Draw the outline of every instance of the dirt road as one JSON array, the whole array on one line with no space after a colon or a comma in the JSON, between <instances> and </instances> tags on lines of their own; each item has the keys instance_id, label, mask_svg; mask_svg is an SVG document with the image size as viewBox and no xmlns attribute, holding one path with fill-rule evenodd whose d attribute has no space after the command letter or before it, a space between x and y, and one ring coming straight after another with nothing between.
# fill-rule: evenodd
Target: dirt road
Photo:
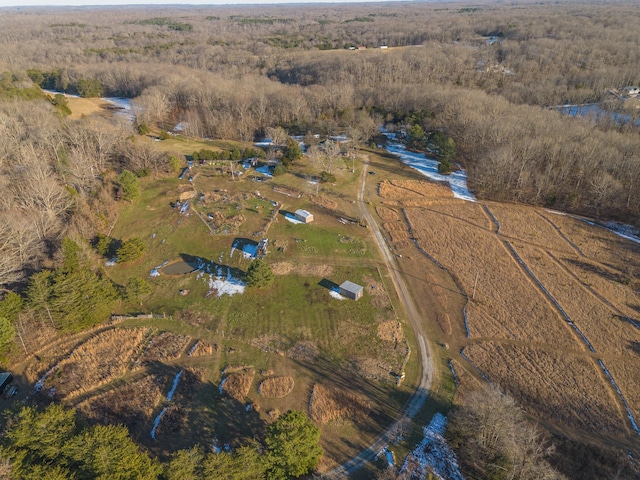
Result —
<instances>
[{"instance_id":1,"label":"dirt road","mask_svg":"<svg viewBox=\"0 0 640 480\"><path fill-rule=\"evenodd\" d=\"M398 296L404 307L418 343L418 351L421 368L421 374L418 387L405 406L402 416L382 433L379 438L365 450L355 457L321 476L326 479L339 479L347 477L368 462L373 460L383 447L394 439L393 433L397 424L401 422L414 417L422 407L429 393L433 376L433 358L424 336L421 324L422 320L410 295L393 254L374 219L363 200L366 180L368 171L369 160L367 156L364 161L360 187L358 194L358 202L361 214L371 229L379 249L390 274Z\"/></svg>"}]
</instances>

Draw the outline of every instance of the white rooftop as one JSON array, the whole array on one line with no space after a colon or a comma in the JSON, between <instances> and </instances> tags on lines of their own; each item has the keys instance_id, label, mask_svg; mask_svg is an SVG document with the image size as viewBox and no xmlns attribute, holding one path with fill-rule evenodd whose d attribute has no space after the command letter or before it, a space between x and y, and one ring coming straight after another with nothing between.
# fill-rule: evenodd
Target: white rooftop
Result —
<instances>
[{"instance_id":1,"label":"white rooftop","mask_svg":"<svg viewBox=\"0 0 640 480\"><path fill-rule=\"evenodd\" d=\"M354 283L350 281L344 281L339 287L339 288L353 293L356 294L361 291L362 291L364 287Z\"/></svg>"}]
</instances>

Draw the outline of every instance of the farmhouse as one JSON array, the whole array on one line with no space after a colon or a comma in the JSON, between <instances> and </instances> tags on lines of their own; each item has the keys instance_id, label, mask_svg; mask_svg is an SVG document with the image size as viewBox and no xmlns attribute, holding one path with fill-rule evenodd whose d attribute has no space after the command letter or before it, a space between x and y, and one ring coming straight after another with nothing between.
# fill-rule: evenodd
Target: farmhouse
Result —
<instances>
[{"instance_id":1,"label":"farmhouse","mask_svg":"<svg viewBox=\"0 0 640 480\"><path fill-rule=\"evenodd\" d=\"M294 214L296 219L304 223L311 223L314 219L313 214L305 210L299 209L294 212Z\"/></svg>"},{"instance_id":2,"label":"farmhouse","mask_svg":"<svg viewBox=\"0 0 640 480\"><path fill-rule=\"evenodd\" d=\"M357 300L362 297L364 288L361 286L354 283L350 281L344 281L339 287L339 293L343 296L355 300Z\"/></svg>"}]
</instances>

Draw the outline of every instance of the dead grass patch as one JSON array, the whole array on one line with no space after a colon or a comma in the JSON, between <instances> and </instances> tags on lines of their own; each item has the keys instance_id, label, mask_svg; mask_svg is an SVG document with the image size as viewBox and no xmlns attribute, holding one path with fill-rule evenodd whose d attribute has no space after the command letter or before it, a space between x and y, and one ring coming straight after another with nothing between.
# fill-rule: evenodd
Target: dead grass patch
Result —
<instances>
[{"instance_id":1,"label":"dead grass patch","mask_svg":"<svg viewBox=\"0 0 640 480\"><path fill-rule=\"evenodd\" d=\"M372 380L384 381L391 379L392 366L387 362L380 358L366 357L357 357L352 360L352 368L354 372L365 378Z\"/></svg>"},{"instance_id":2,"label":"dead grass patch","mask_svg":"<svg viewBox=\"0 0 640 480\"><path fill-rule=\"evenodd\" d=\"M57 371L45 380L44 389L54 389L56 398L70 398L104 384L123 374L127 371L137 347L149 329L137 329L111 329L100 333L78 347L66 358L58 363Z\"/></svg>"},{"instance_id":3,"label":"dead grass patch","mask_svg":"<svg viewBox=\"0 0 640 480\"><path fill-rule=\"evenodd\" d=\"M378 324L377 331L377 335L381 340L395 343L399 342L403 340L403 332L402 327L399 321L395 320L390 320Z\"/></svg>"},{"instance_id":4,"label":"dead grass patch","mask_svg":"<svg viewBox=\"0 0 640 480\"><path fill-rule=\"evenodd\" d=\"M378 215L383 221L388 222L394 222L400 220L398 213L395 209L383 206L376 207L376 211Z\"/></svg>"},{"instance_id":5,"label":"dead grass patch","mask_svg":"<svg viewBox=\"0 0 640 480\"><path fill-rule=\"evenodd\" d=\"M259 393L266 398L282 398L290 394L294 387L295 383L293 378L288 376L277 376L268 378L261 382L258 388Z\"/></svg>"},{"instance_id":6,"label":"dead grass patch","mask_svg":"<svg viewBox=\"0 0 640 480\"><path fill-rule=\"evenodd\" d=\"M312 203L320 206L330 210L335 210L338 206L337 202L336 202L325 197L321 196L317 195L319 196L311 196L311 201Z\"/></svg>"},{"instance_id":7,"label":"dead grass patch","mask_svg":"<svg viewBox=\"0 0 640 480\"><path fill-rule=\"evenodd\" d=\"M624 356L635 355L629 348L629 342L640 343L640 331L633 326L629 322L621 321L614 311L589 291L582 287L578 281L563 269L546 254L538 249L527 245L516 247L519 254L553 297L557 300L565 311L592 344L596 352Z\"/></svg>"},{"instance_id":8,"label":"dead grass patch","mask_svg":"<svg viewBox=\"0 0 640 480\"><path fill-rule=\"evenodd\" d=\"M596 263L586 258L560 258L556 255L555 257L583 284L591 288L605 299L623 314L640 322L640 310L634 307L640 307L640 291L637 292L630 283L626 281L625 277L618 271Z\"/></svg>"},{"instance_id":9,"label":"dead grass patch","mask_svg":"<svg viewBox=\"0 0 640 480\"><path fill-rule=\"evenodd\" d=\"M331 275L333 271L333 267L329 265L320 264L322 265L299 264L295 265L290 262L277 262L271 265L273 273L276 275L284 275L295 274L305 276L327 277Z\"/></svg>"},{"instance_id":10,"label":"dead grass patch","mask_svg":"<svg viewBox=\"0 0 640 480\"><path fill-rule=\"evenodd\" d=\"M448 335L451 335L452 331L450 318L448 314L446 313L436 314L436 319L438 324L443 332Z\"/></svg>"},{"instance_id":11,"label":"dead grass patch","mask_svg":"<svg viewBox=\"0 0 640 480\"><path fill-rule=\"evenodd\" d=\"M184 369L175 393L175 399L179 401L184 400L192 400L194 396L201 386L204 375L204 368L190 368L185 370Z\"/></svg>"},{"instance_id":12,"label":"dead grass patch","mask_svg":"<svg viewBox=\"0 0 640 480\"><path fill-rule=\"evenodd\" d=\"M155 408L162 399L162 384L159 377L154 375L148 375L132 382L81 402L75 406L80 413L91 421L104 425L113 424L124 424L132 433L139 432L152 416Z\"/></svg>"},{"instance_id":13,"label":"dead grass patch","mask_svg":"<svg viewBox=\"0 0 640 480\"><path fill-rule=\"evenodd\" d=\"M226 376L222 388L223 392L239 402L244 402L245 398L248 394L254 379L255 371L253 368L247 368L243 370L235 373L232 373Z\"/></svg>"},{"instance_id":14,"label":"dead grass patch","mask_svg":"<svg viewBox=\"0 0 640 480\"><path fill-rule=\"evenodd\" d=\"M251 345L264 351L270 353L284 354L285 351L288 345L288 342L286 338L280 335L274 334L264 334L259 337L254 338L250 342Z\"/></svg>"},{"instance_id":15,"label":"dead grass patch","mask_svg":"<svg viewBox=\"0 0 640 480\"><path fill-rule=\"evenodd\" d=\"M626 400L636 421L640 420L640 384L638 380L640 377L640 362L636 359L630 359L618 360L607 361L605 364L610 373L614 378ZM635 344L637 350L635 354L640 356L640 345Z\"/></svg>"},{"instance_id":16,"label":"dead grass patch","mask_svg":"<svg viewBox=\"0 0 640 480\"><path fill-rule=\"evenodd\" d=\"M167 408L163 417L156 431L156 436L166 435L170 433L178 433L182 431L187 427L188 413L186 409L181 406L176 404L172 404Z\"/></svg>"},{"instance_id":17,"label":"dead grass patch","mask_svg":"<svg viewBox=\"0 0 640 480\"><path fill-rule=\"evenodd\" d=\"M488 217L480 203L470 202L454 199L443 201L433 202L427 207L428 209L441 214L458 218L485 230L493 231L495 223Z\"/></svg>"},{"instance_id":18,"label":"dead grass patch","mask_svg":"<svg viewBox=\"0 0 640 480\"><path fill-rule=\"evenodd\" d=\"M338 422L349 420L356 422L361 422L368 416L371 406L362 396L333 387L326 387L316 383L313 388L309 405L309 413L312 419L322 425L332 422Z\"/></svg>"},{"instance_id":19,"label":"dead grass patch","mask_svg":"<svg viewBox=\"0 0 640 480\"><path fill-rule=\"evenodd\" d=\"M490 378L492 382L514 398L532 415L555 423L560 422L564 424L593 432L618 434L627 430L627 425L619 410L609 385L594 360L567 355L565 351L550 352L521 345L504 345L490 342L468 346L465 350L467 356Z\"/></svg>"},{"instance_id":20,"label":"dead grass patch","mask_svg":"<svg viewBox=\"0 0 640 480\"><path fill-rule=\"evenodd\" d=\"M302 341L298 342L286 352L288 357L298 361L310 362L314 362L318 356L319 350L317 346L314 342L308 341Z\"/></svg>"},{"instance_id":21,"label":"dead grass patch","mask_svg":"<svg viewBox=\"0 0 640 480\"><path fill-rule=\"evenodd\" d=\"M214 349L217 350L217 344L215 346L204 340L197 340L197 341L190 350L189 355L191 357L197 357L209 355L213 355Z\"/></svg>"},{"instance_id":22,"label":"dead grass patch","mask_svg":"<svg viewBox=\"0 0 640 480\"><path fill-rule=\"evenodd\" d=\"M518 239L548 248L567 253L574 254L575 250L564 240L555 228L551 224L538 214L536 209L526 206L491 203L489 207L492 212L500 224L500 234Z\"/></svg>"},{"instance_id":23,"label":"dead grass patch","mask_svg":"<svg viewBox=\"0 0 640 480\"><path fill-rule=\"evenodd\" d=\"M364 276L363 279L364 285L365 283L367 293L371 296L371 304L376 307L381 308L385 308L390 306L390 302L389 297L382 283L368 276Z\"/></svg>"},{"instance_id":24,"label":"dead grass patch","mask_svg":"<svg viewBox=\"0 0 640 480\"><path fill-rule=\"evenodd\" d=\"M386 180L380 183L379 190L380 196L390 199L404 200L408 199L424 197L454 197L449 186L427 181L417 180L394 180L392 181Z\"/></svg>"},{"instance_id":25,"label":"dead grass patch","mask_svg":"<svg viewBox=\"0 0 640 480\"><path fill-rule=\"evenodd\" d=\"M152 337L144 353L137 362L142 367L154 362L161 362L173 360L181 356L192 337L190 337L169 332L163 332L158 335Z\"/></svg>"},{"instance_id":26,"label":"dead grass patch","mask_svg":"<svg viewBox=\"0 0 640 480\"><path fill-rule=\"evenodd\" d=\"M532 342L551 344L569 350L580 347L569 328L547 299L534 285L505 247L494 234L471 226L465 222L420 209L406 209L407 215L419 245L453 274L462 288L470 297L477 274L478 279L475 300L468 303L470 333L472 337L503 337Z\"/></svg>"}]
</instances>

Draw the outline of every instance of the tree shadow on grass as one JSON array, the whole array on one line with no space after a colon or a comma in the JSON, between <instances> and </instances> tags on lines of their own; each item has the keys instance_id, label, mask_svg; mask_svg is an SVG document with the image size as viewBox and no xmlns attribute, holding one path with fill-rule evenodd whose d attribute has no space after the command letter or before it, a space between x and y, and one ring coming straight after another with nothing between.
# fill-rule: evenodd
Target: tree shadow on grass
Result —
<instances>
[{"instance_id":1,"label":"tree shadow on grass","mask_svg":"<svg viewBox=\"0 0 640 480\"><path fill-rule=\"evenodd\" d=\"M338 291L340 286L336 283L329 280L325 278L324 278L317 284L331 291Z\"/></svg>"},{"instance_id":2,"label":"tree shadow on grass","mask_svg":"<svg viewBox=\"0 0 640 480\"><path fill-rule=\"evenodd\" d=\"M184 266L183 270L189 270L180 272L183 273L191 273L200 270L202 273L214 275L218 277L231 277L244 281L246 274L244 271L238 268L217 263L211 260L183 253L179 254L183 262L177 262ZM178 264L174 263L167 266L162 269L162 273L165 273L166 268Z\"/></svg>"}]
</instances>

